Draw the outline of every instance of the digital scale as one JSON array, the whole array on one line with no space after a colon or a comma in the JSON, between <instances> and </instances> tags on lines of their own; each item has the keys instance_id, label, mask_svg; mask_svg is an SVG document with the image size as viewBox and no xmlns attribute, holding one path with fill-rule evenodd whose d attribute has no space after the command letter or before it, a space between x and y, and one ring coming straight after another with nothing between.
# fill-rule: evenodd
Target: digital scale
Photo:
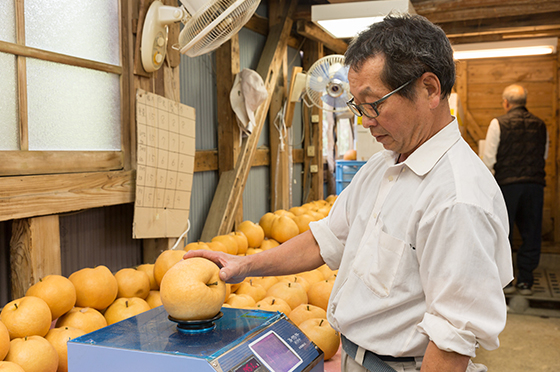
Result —
<instances>
[{"instance_id":1,"label":"digital scale","mask_svg":"<svg viewBox=\"0 0 560 372\"><path fill-rule=\"evenodd\" d=\"M168 371L219 372L324 372L324 353L312 343L299 328L292 323L283 313L258 310L223 308L215 318L205 321L179 323L168 316L163 306L156 308L72 340L68 342L68 367L70 372L128 371L141 372Z\"/></svg>"}]
</instances>

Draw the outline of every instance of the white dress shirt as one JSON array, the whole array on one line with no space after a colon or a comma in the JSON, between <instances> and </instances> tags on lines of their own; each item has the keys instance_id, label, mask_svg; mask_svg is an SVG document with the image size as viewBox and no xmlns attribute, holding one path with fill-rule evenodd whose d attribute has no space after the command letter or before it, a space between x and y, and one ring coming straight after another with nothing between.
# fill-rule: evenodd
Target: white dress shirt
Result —
<instances>
[{"instance_id":1,"label":"white dress shirt","mask_svg":"<svg viewBox=\"0 0 560 372\"><path fill-rule=\"evenodd\" d=\"M482 159L485 165L493 172L494 170L494 166L497 160L497 155L498 149L500 142L500 134L501 134L499 122L495 117L490 123L486 136ZM547 129L547 134L545 151L544 158L546 160L548 156L549 146L549 135Z\"/></svg>"},{"instance_id":2,"label":"white dress shirt","mask_svg":"<svg viewBox=\"0 0 560 372\"><path fill-rule=\"evenodd\" d=\"M492 175L460 135L456 119L410 155L404 163L395 164L399 154L385 150L373 156L360 170L346 189L340 194L327 218L309 225L320 247L321 254L328 267L339 270L328 306L328 318L333 327L359 346L382 355L403 356L422 356L430 339L442 350L473 356L478 343L489 350L499 347L498 334L504 329L506 318L506 304L502 289L513 279L511 255L508 239L508 217L503 197Z\"/></svg>"}]
</instances>

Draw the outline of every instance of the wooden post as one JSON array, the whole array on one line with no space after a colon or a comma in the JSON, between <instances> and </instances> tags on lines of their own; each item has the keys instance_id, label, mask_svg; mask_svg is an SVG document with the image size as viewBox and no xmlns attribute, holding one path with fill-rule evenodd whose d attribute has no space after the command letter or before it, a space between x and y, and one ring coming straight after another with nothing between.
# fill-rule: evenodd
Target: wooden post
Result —
<instances>
[{"instance_id":1,"label":"wooden post","mask_svg":"<svg viewBox=\"0 0 560 372\"><path fill-rule=\"evenodd\" d=\"M290 208L290 189L292 177L289 171L290 167L289 146L288 132L286 127L280 122L276 120L278 114L283 108L283 104L286 98L287 78L287 51L284 55L281 73L279 73L277 83L272 98L269 112L270 152L270 182L271 210L285 209L286 210Z\"/></svg>"},{"instance_id":2,"label":"wooden post","mask_svg":"<svg viewBox=\"0 0 560 372\"><path fill-rule=\"evenodd\" d=\"M234 169L240 149L240 130L236 120L236 116L231 106L230 99L230 93L234 83L235 77L240 71L239 38L237 33L227 42L217 49L215 54L217 67L216 70L217 94L218 140L218 170L220 175L224 172ZM237 225L243 221L242 195L237 209L234 213L234 224Z\"/></svg>"},{"instance_id":3,"label":"wooden post","mask_svg":"<svg viewBox=\"0 0 560 372\"><path fill-rule=\"evenodd\" d=\"M310 108L304 106L304 131L305 135L304 148L304 176L303 185L304 189L303 200L304 203L316 200L323 199L323 178L322 143L322 110L314 106ZM317 60L323 57L323 45L314 41L309 40L304 44L303 59L303 69L307 72Z\"/></svg>"},{"instance_id":4,"label":"wooden post","mask_svg":"<svg viewBox=\"0 0 560 372\"><path fill-rule=\"evenodd\" d=\"M206 241L217 235L224 234L232 230L234 212L237 208L251 167L262 128L268 112L273 92L282 63L283 57L287 47L287 41L293 22L291 18L297 4L297 0L291 0L290 6L283 9L282 21L270 29L258 66L257 71L263 78L264 84L268 94L267 100L258 108L255 114L256 125L251 135L243 142L237 162L234 170L222 173L201 236L201 240Z\"/></svg>"},{"instance_id":5,"label":"wooden post","mask_svg":"<svg viewBox=\"0 0 560 372\"><path fill-rule=\"evenodd\" d=\"M53 274L61 275L61 264L59 219L58 215L51 215L26 219L14 220L12 226L12 235L10 243L10 254L11 276L12 298L15 299L25 296L27 289L41 278Z\"/></svg>"}]
</instances>

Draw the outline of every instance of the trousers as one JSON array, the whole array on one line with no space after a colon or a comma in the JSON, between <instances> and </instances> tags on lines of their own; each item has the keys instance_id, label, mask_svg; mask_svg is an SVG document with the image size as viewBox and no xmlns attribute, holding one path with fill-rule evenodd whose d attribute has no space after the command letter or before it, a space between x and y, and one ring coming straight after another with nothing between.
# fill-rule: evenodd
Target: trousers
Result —
<instances>
[{"instance_id":1,"label":"trousers","mask_svg":"<svg viewBox=\"0 0 560 372\"><path fill-rule=\"evenodd\" d=\"M510 229L509 237L510 244L513 248L513 237L514 223L518 227L522 240L522 244L519 248L517 254L516 264L518 272L517 279L517 283L526 283L531 287L534 281L533 272L537 267L539 263L541 251L544 186L540 184L532 183L517 183L519 184L500 185L506 203L508 214Z\"/></svg>"},{"instance_id":2,"label":"trousers","mask_svg":"<svg viewBox=\"0 0 560 372\"><path fill-rule=\"evenodd\" d=\"M343 350L341 352L341 372L376 372L374 371L369 371L364 367L352 358ZM416 372L420 371L421 367L421 361L417 361L415 362L408 362L404 363L396 362L385 362L397 372ZM481 364L476 364L469 360L469 364L467 368L466 372L487 372L487 367Z\"/></svg>"}]
</instances>

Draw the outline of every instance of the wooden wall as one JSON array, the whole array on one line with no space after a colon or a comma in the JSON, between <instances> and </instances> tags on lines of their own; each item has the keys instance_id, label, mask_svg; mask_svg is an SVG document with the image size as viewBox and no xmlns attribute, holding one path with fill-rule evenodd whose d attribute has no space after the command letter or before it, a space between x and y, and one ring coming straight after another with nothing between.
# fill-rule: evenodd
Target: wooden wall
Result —
<instances>
[{"instance_id":1,"label":"wooden wall","mask_svg":"<svg viewBox=\"0 0 560 372\"><path fill-rule=\"evenodd\" d=\"M459 62L457 66L457 77L456 90L459 95L466 114L466 139L474 150L478 153L478 140L485 137L490 121L494 118L505 113L501 105L503 89L510 84L517 83L523 85L528 91L527 109L546 122L550 138L549 154L546 163L546 183L543 216L543 251L560 252L560 234L558 198L558 191L559 181L557 173L558 150L558 119L557 115L558 97L558 70L557 55L544 56L505 58L471 60Z\"/></svg>"}]
</instances>

